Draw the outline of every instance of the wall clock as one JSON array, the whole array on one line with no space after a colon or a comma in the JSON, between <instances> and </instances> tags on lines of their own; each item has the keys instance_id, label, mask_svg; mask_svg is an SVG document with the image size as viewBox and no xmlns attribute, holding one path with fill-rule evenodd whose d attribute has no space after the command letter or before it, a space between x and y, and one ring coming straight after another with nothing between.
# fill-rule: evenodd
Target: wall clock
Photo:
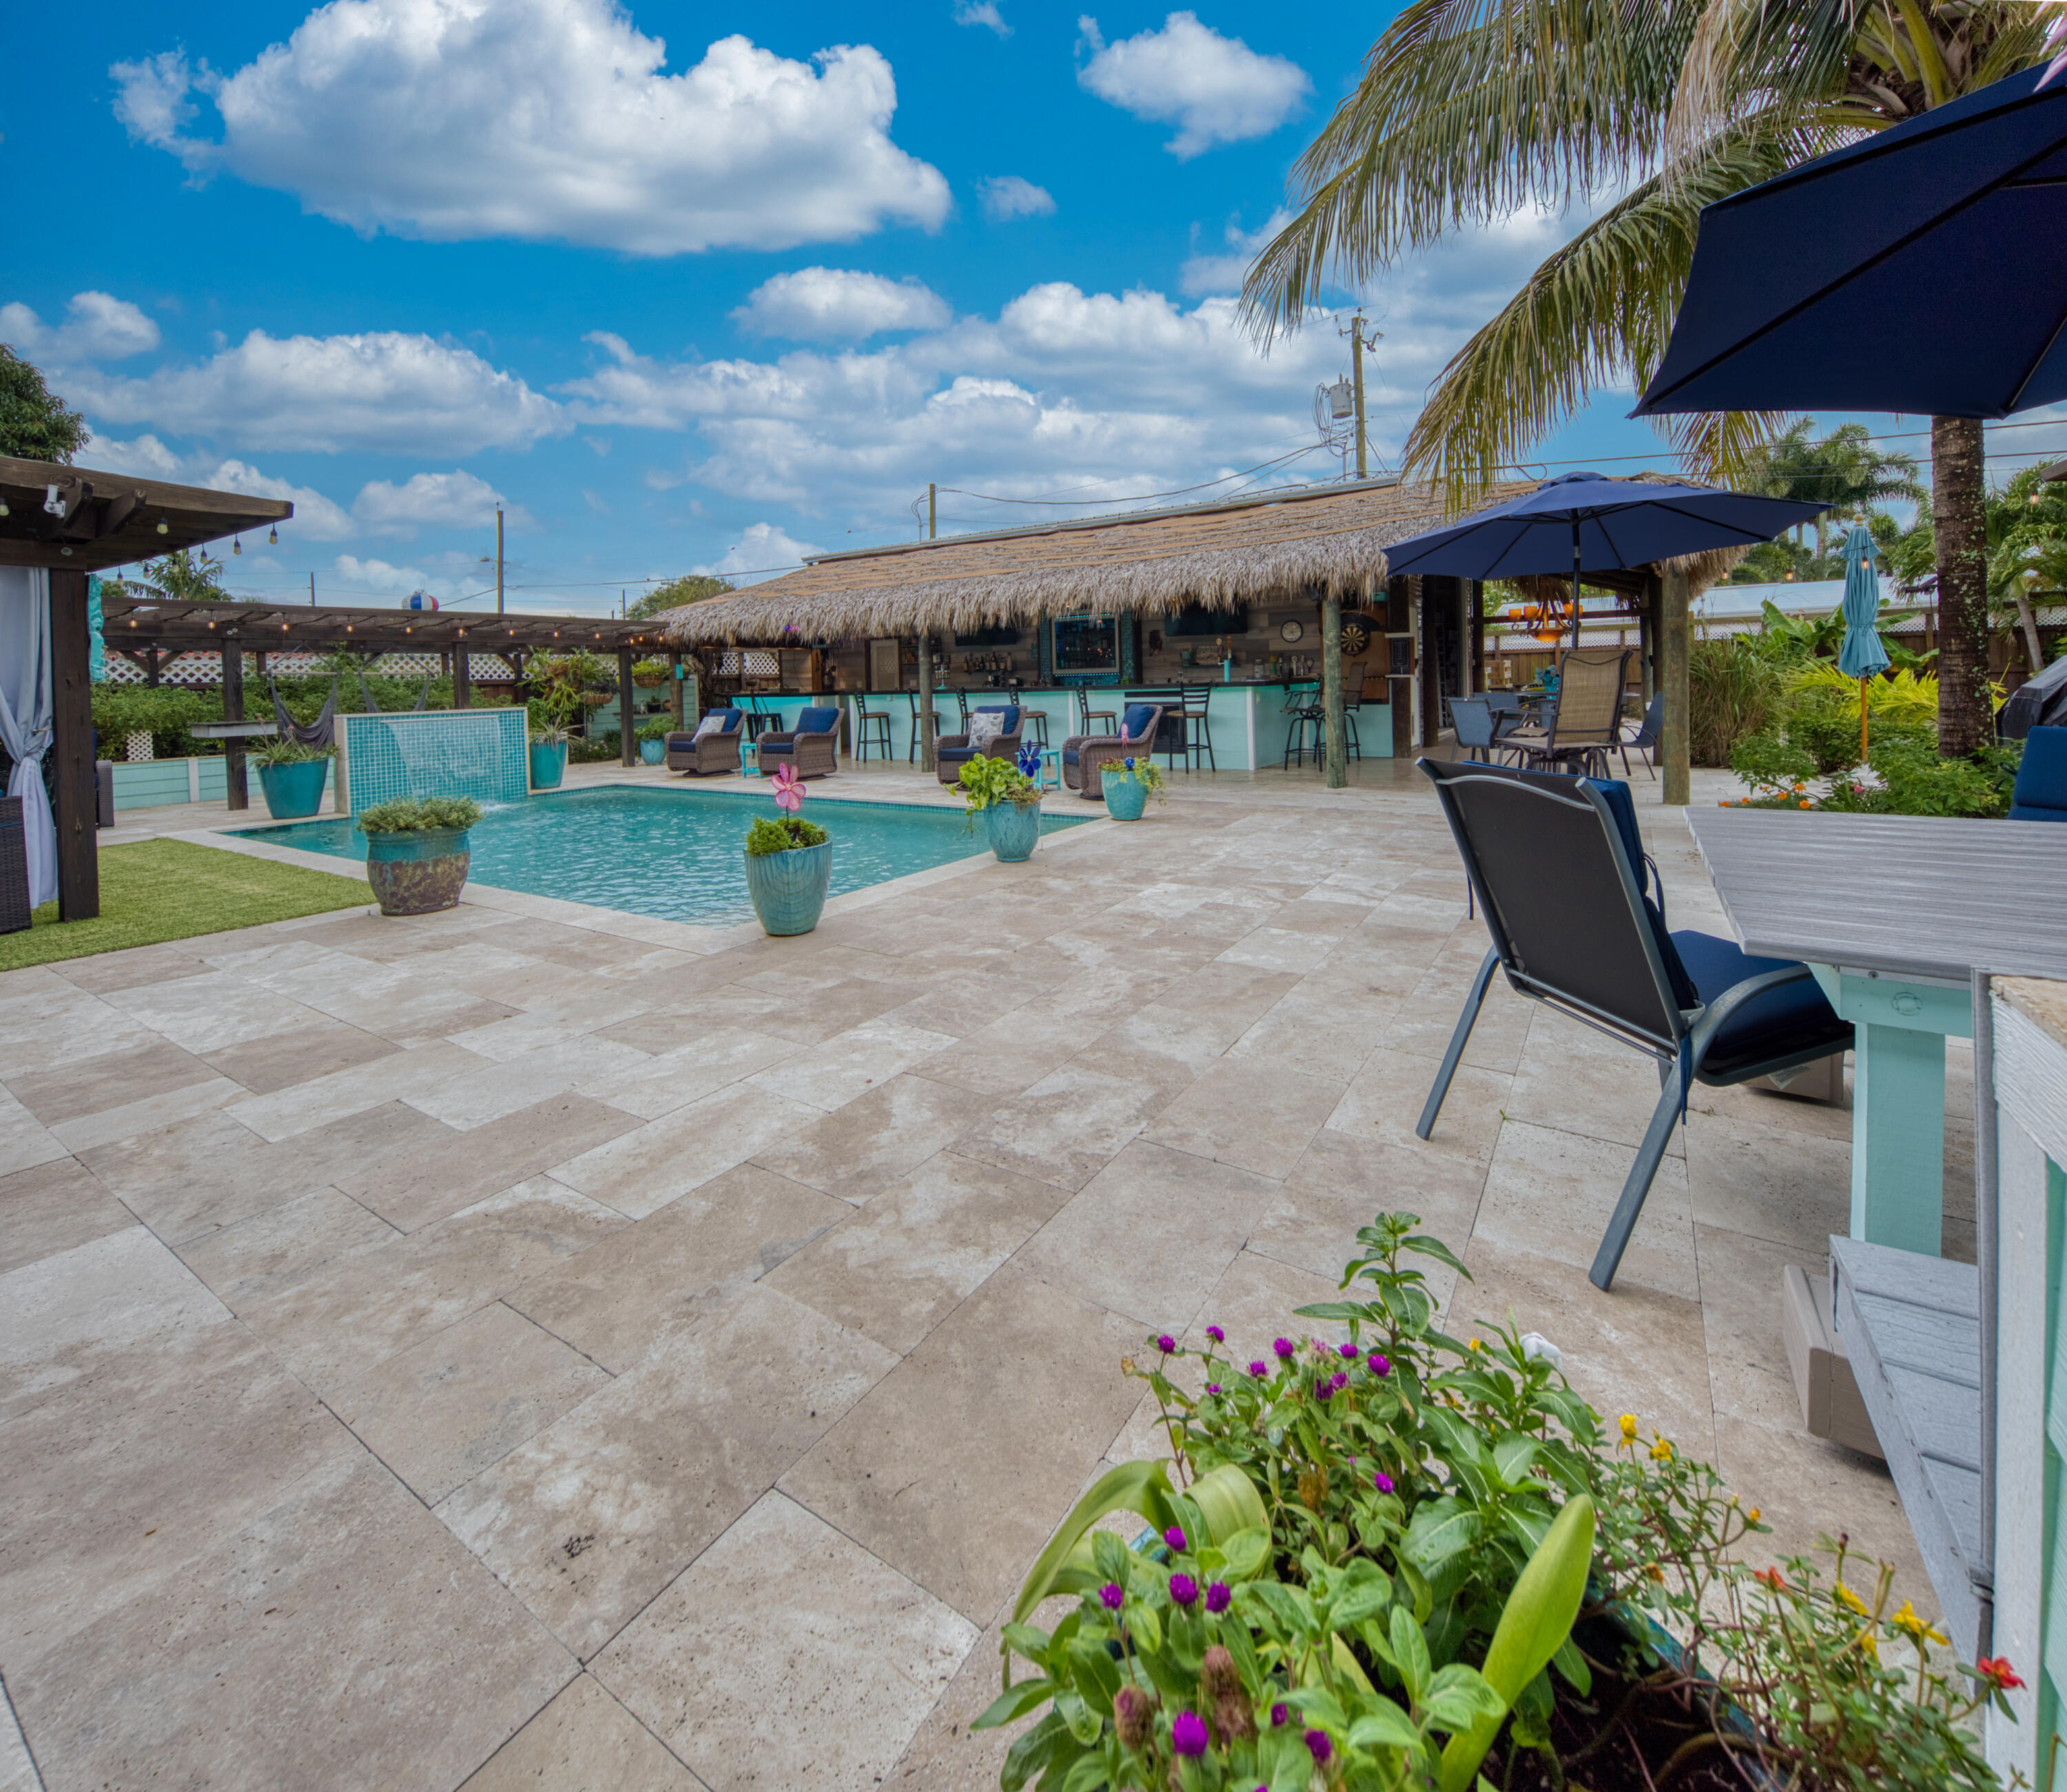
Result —
<instances>
[{"instance_id":1,"label":"wall clock","mask_svg":"<svg viewBox=\"0 0 2067 1792\"><path fill-rule=\"evenodd\" d=\"M1303 624L1296 620L1286 621L1281 624L1280 632L1281 639L1287 643L1297 643L1303 638L1304 630Z\"/></svg>"}]
</instances>

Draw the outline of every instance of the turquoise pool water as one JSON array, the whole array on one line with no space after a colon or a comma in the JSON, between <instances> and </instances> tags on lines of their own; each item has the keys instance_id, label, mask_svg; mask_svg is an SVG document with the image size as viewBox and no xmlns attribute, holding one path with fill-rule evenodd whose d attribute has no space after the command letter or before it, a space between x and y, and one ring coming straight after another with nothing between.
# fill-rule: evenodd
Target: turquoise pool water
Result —
<instances>
[{"instance_id":1,"label":"turquoise pool water","mask_svg":"<svg viewBox=\"0 0 2067 1792\"><path fill-rule=\"evenodd\" d=\"M778 812L767 795L635 787L538 794L522 803L490 806L472 831L470 880L481 884L700 924L723 925L752 919L743 871L743 841L750 819ZM827 828L835 840L830 892L836 895L985 852L988 847L981 823L972 835L959 811L875 803L806 801L803 814ZM241 831L274 844L363 861L366 843L348 818L336 818ZM1094 818L1043 811L1044 835Z\"/></svg>"}]
</instances>

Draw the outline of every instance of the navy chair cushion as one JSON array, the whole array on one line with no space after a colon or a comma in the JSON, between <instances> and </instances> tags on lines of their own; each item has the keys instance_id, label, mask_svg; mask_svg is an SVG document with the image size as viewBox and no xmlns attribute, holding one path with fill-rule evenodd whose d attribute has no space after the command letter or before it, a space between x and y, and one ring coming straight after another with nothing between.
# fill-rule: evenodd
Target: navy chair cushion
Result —
<instances>
[{"instance_id":1,"label":"navy chair cushion","mask_svg":"<svg viewBox=\"0 0 2067 1792\"><path fill-rule=\"evenodd\" d=\"M743 711L737 708L732 708L722 712L725 719L721 732L729 733L738 730L743 721Z\"/></svg>"},{"instance_id":2,"label":"navy chair cushion","mask_svg":"<svg viewBox=\"0 0 2067 1792\"><path fill-rule=\"evenodd\" d=\"M1727 1076L1732 1070L1820 1046L1823 1054L1842 1050L1852 1042L1852 1026L1838 1016L1814 979L1805 977L1758 995L1731 1017L1711 1042L1696 1075L1702 1079ZM1713 1001L1740 982L1768 972L1789 968L1790 961L1750 956L1735 943L1689 929L1672 933L1671 941L1704 1002Z\"/></svg>"},{"instance_id":3,"label":"navy chair cushion","mask_svg":"<svg viewBox=\"0 0 2067 1792\"><path fill-rule=\"evenodd\" d=\"M2067 726L2032 727L2026 738L2008 815L2010 819L2067 822Z\"/></svg>"},{"instance_id":4,"label":"navy chair cushion","mask_svg":"<svg viewBox=\"0 0 2067 1792\"><path fill-rule=\"evenodd\" d=\"M835 707L806 707L800 713L794 731L802 733L825 733L832 732L837 725L839 713Z\"/></svg>"},{"instance_id":5,"label":"navy chair cushion","mask_svg":"<svg viewBox=\"0 0 2067 1792\"><path fill-rule=\"evenodd\" d=\"M1079 762L1079 750L1074 746L1065 746L1062 751L1062 761L1066 765L1074 766Z\"/></svg>"},{"instance_id":6,"label":"navy chair cushion","mask_svg":"<svg viewBox=\"0 0 2067 1792\"><path fill-rule=\"evenodd\" d=\"M765 739L759 744L757 750L761 754L772 756L793 754L794 742L790 740L771 739Z\"/></svg>"},{"instance_id":7,"label":"navy chair cushion","mask_svg":"<svg viewBox=\"0 0 2067 1792\"><path fill-rule=\"evenodd\" d=\"M1139 738L1147 729L1158 706L1148 704L1129 704L1126 708L1120 723L1120 729L1130 740Z\"/></svg>"},{"instance_id":8,"label":"navy chair cushion","mask_svg":"<svg viewBox=\"0 0 2067 1792\"><path fill-rule=\"evenodd\" d=\"M1653 899L1650 886L1650 869L1644 853L1634 801L1627 783L1621 779L1587 779L1579 781L1602 795L1629 859L1663 961L1681 1005L1688 1007L1708 998L1696 989L1695 981L1675 953L1660 901Z\"/></svg>"},{"instance_id":9,"label":"navy chair cushion","mask_svg":"<svg viewBox=\"0 0 2067 1792\"><path fill-rule=\"evenodd\" d=\"M1021 726L1021 713L1018 706L1009 705L985 705L977 706L976 713L997 713L1005 717L1000 732L1007 735L1017 733Z\"/></svg>"}]
</instances>

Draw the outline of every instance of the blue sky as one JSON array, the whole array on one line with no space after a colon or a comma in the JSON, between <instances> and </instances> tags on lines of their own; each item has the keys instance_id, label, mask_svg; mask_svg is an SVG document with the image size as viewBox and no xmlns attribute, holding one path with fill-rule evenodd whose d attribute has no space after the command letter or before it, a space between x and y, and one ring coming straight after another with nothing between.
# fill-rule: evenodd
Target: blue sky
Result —
<instances>
[{"instance_id":1,"label":"blue sky","mask_svg":"<svg viewBox=\"0 0 2067 1792\"><path fill-rule=\"evenodd\" d=\"M89 33L48 7L10 18L14 83L0 103L0 169L22 207L0 276L0 336L40 362L96 432L83 461L294 498L294 524L229 562L234 589L383 603L419 587L478 609L497 498L510 511L511 607L606 610L647 578L782 567L800 553L910 537L925 482L1008 496L1123 497L1196 485L1291 453L1313 440L1312 390L1346 369L1346 347L1323 324L1259 356L1232 316L1245 245L1283 201L1289 165L1348 87L1385 13L1101 5L1090 13L1020 0L745 8L595 0L369 0L170 9L116 2ZM1395 450L1441 364L1562 234L1559 221L1525 217L1389 273L1366 297L1384 337L1368 370L1380 457ZM1611 397L1544 453L1667 457ZM1068 512L948 494L943 530ZM1261 477L1326 477L1334 463L1310 453Z\"/></svg>"}]
</instances>

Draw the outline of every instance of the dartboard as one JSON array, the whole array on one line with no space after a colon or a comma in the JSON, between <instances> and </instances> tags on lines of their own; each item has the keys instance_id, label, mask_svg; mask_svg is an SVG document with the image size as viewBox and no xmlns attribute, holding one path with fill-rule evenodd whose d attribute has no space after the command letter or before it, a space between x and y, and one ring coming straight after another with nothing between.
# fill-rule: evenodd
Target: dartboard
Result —
<instances>
[{"instance_id":1,"label":"dartboard","mask_svg":"<svg viewBox=\"0 0 2067 1792\"><path fill-rule=\"evenodd\" d=\"M1341 650L1345 656L1353 657L1363 652L1369 644L1369 635L1362 623L1352 620L1345 622L1341 630Z\"/></svg>"}]
</instances>

